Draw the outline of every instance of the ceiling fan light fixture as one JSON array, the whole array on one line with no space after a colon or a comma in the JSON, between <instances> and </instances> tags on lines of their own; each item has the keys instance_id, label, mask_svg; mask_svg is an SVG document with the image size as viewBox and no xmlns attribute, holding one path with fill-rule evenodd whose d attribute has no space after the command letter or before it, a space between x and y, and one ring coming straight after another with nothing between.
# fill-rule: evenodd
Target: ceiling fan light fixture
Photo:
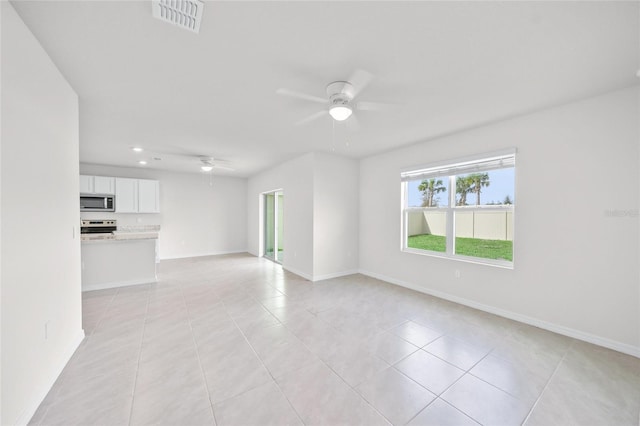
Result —
<instances>
[{"instance_id":1,"label":"ceiling fan light fixture","mask_svg":"<svg viewBox=\"0 0 640 426\"><path fill-rule=\"evenodd\" d=\"M339 121L343 121L347 119L352 115L352 111L351 107L345 104L341 104L337 105L333 105L329 110L329 113L334 120Z\"/></svg>"},{"instance_id":2,"label":"ceiling fan light fixture","mask_svg":"<svg viewBox=\"0 0 640 426\"><path fill-rule=\"evenodd\" d=\"M202 171L205 172L209 172L213 170L213 166L211 165L202 165L201 168Z\"/></svg>"}]
</instances>

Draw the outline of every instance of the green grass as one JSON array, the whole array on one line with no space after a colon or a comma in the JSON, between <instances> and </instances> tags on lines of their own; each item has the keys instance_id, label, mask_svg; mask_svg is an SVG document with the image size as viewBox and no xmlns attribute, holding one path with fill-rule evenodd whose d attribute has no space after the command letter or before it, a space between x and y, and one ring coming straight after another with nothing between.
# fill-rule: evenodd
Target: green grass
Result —
<instances>
[{"instance_id":1,"label":"green grass","mask_svg":"<svg viewBox=\"0 0 640 426\"><path fill-rule=\"evenodd\" d=\"M456 240L456 254L491 259L504 259L512 262L513 254L513 248L512 241L496 240L489 240L470 238L464 238L458 237ZM417 249L435 251L444 253L446 250L446 238L442 236L423 234L408 237L408 247Z\"/></svg>"},{"instance_id":2,"label":"green grass","mask_svg":"<svg viewBox=\"0 0 640 426\"><path fill-rule=\"evenodd\" d=\"M407 247L412 248L441 252L446 252L446 237L428 234L422 234L408 237L408 242Z\"/></svg>"}]
</instances>

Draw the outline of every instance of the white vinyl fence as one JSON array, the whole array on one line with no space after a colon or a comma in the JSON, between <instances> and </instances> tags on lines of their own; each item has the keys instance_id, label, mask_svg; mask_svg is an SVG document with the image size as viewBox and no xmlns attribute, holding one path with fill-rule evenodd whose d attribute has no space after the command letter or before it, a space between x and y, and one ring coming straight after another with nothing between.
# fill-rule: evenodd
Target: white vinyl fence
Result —
<instances>
[{"instance_id":1,"label":"white vinyl fence","mask_svg":"<svg viewBox=\"0 0 640 426\"><path fill-rule=\"evenodd\" d=\"M456 237L496 240L513 240L513 211L455 211L456 223ZM408 236L424 234L440 235L442 236L446 235L446 214L444 211L426 210L413 210L408 212L408 222L407 224Z\"/></svg>"}]
</instances>

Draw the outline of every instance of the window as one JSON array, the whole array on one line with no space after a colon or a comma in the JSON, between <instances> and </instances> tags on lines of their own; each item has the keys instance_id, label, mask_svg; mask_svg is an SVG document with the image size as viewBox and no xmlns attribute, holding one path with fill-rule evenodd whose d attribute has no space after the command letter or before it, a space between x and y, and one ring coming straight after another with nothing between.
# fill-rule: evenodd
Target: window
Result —
<instances>
[{"instance_id":1,"label":"window","mask_svg":"<svg viewBox=\"0 0 640 426\"><path fill-rule=\"evenodd\" d=\"M513 265L513 231L515 200L515 149L506 152L490 154L477 158L461 160L403 172L401 174L403 200L402 223L402 251L453 258L509 267Z\"/></svg>"}]
</instances>

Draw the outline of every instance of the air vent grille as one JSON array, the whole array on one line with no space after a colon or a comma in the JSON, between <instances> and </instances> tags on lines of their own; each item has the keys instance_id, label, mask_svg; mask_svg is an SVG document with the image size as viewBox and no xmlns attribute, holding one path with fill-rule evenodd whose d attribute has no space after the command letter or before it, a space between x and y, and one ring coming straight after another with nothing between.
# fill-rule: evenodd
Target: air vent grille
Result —
<instances>
[{"instance_id":1,"label":"air vent grille","mask_svg":"<svg viewBox=\"0 0 640 426\"><path fill-rule=\"evenodd\" d=\"M204 3L198 0L152 0L152 4L153 16L163 21L168 22L196 33L199 32Z\"/></svg>"}]
</instances>

